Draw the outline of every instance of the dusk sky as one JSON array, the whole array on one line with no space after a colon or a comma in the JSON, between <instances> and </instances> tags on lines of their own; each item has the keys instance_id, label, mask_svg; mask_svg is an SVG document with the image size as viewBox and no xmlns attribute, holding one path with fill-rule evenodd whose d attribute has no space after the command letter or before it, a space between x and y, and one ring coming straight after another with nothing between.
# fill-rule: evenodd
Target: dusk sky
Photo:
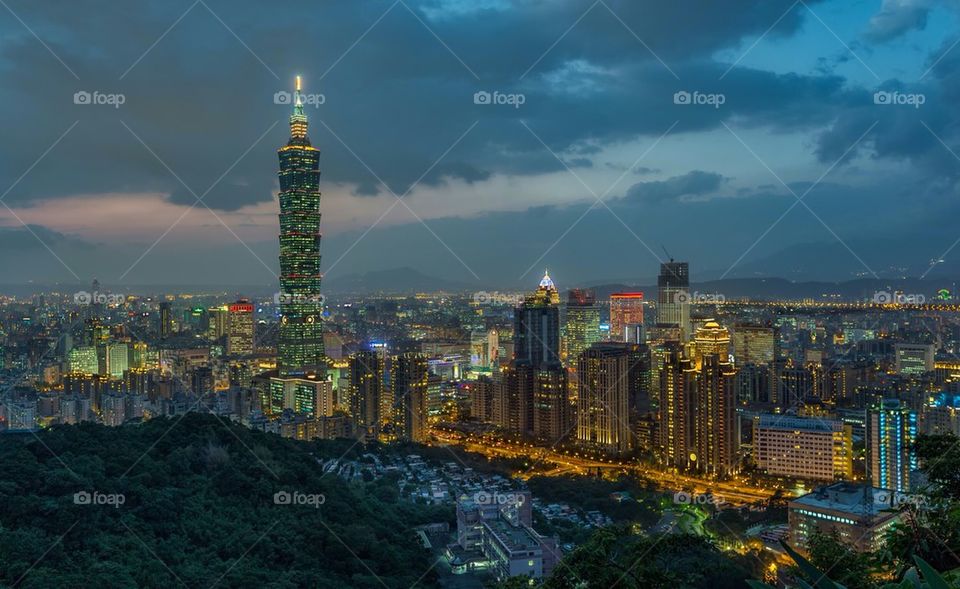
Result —
<instances>
[{"instance_id":1,"label":"dusk sky","mask_svg":"<svg viewBox=\"0 0 960 589\"><path fill-rule=\"evenodd\" d=\"M693 279L760 276L832 280L923 275L941 257L944 269L960 269L958 182L960 178L958 0L515 0L164 1L4 0L0 2L0 105L5 116L0 161L0 283L72 283L237 285L277 282L277 150L289 137L285 97L298 73L303 79L312 142L322 150L323 269L328 278L408 266L428 275L485 287L535 285L546 266L560 287L605 280L650 282L666 253L690 262Z\"/></svg>"}]
</instances>

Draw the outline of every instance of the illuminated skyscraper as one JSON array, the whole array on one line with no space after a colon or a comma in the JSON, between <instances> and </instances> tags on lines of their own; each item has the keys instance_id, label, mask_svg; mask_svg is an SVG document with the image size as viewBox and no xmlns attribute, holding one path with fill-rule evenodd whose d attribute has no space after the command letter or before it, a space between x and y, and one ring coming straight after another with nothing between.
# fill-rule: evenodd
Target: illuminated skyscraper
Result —
<instances>
[{"instance_id":1,"label":"illuminated skyscraper","mask_svg":"<svg viewBox=\"0 0 960 589\"><path fill-rule=\"evenodd\" d=\"M690 329L690 316L689 265L685 262L675 262L671 259L670 261L662 264L658 281L658 296L657 327L662 328L676 330L681 341L685 341L691 336Z\"/></svg>"},{"instance_id":2,"label":"illuminated skyscraper","mask_svg":"<svg viewBox=\"0 0 960 589\"><path fill-rule=\"evenodd\" d=\"M254 325L253 316L254 306L250 301L242 299L228 306L228 325L227 354L233 356L251 355L254 350Z\"/></svg>"},{"instance_id":3,"label":"illuminated skyscraper","mask_svg":"<svg viewBox=\"0 0 960 589\"><path fill-rule=\"evenodd\" d=\"M293 113L290 117L290 138L286 146L279 149L280 255L280 324L278 342L278 364L280 377L292 377L323 374L325 370L322 322L322 307L320 261L320 231L319 150L312 146L307 135L308 119L304 113L299 75L297 79Z\"/></svg>"},{"instance_id":4,"label":"illuminated skyscraper","mask_svg":"<svg viewBox=\"0 0 960 589\"><path fill-rule=\"evenodd\" d=\"M664 345L661 353L663 363L658 371L659 381L659 430L660 460L665 466L686 469L696 462L695 443L696 375L696 367L691 360L685 357L677 343Z\"/></svg>"},{"instance_id":5,"label":"illuminated skyscraper","mask_svg":"<svg viewBox=\"0 0 960 589\"><path fill-rule=\"evenodd\" d=\"M362 350L351 356L349 364L349 390L352 416L356 425L357 437L369 441L378 439L380 428L380 406L383 383L383 368L379 353L371 350Z\"/></svg>"},{"instance_id":6,"label":"illuminated skyscraper","mask_svg":"<svg viewBox=\"0 0 960 589\"><path fill-rule=\"evenodd\" d=\"M696 419L695 437L696 441L696 458L694 467L701 472L714 476L726 476L738 470L739 437L737 427L735 380L736 371L729 357L730 336L728 331L711 319L695 335L695 360L697 372Z\"/></svg>"},{"instance_id":7,"label":"illuminated skyscraper","mask_svg":"<svg viewBox=\"0 0 960 589\"><path fill-rule=\"evenodd\" d=\"M629 375L631 355L629 347L608 343L595 345L582 353L578 363L577 425L576 434L578 443L588 448L599 450L611 454L624 454L631 448L629 420L629 394L630 384Z\"/></svg>"},{"instance_id":8,"label":"illuminated skyscraper","mask_svg":"<svg viewBox=\"0 0 960 589\"><path fill-rule=\"evenodd\" d=\"M565 336L566 342L567 364L575 364L580 354L594 344L600 341L600 310L596 303L596 298L593 292L581 289L571 289L568 294L566 309Z\"/></svg>"},{"instance_id":9,"label":"illuminated skyscraper","mask_svg":"<svg viewBox=\"0 0 960 589\"><path fill-rule=\"evenodd\" d=\"M628 337L628 331L632 331L643 325L644 317L643 305L644 301L642 292L622 292L611 294L610 299L610 339L617 342L626 341L633 343L644 343L635 341L635 338Z\"/></svg>"},{"instance_id":10,"label":"illuminated skyscraper","mask_svg":"<svg viewBox=\"0 0 960 589\"><path fill-rule=\"evenodd\" d=\"M555 443L566 430L565 425L569 416L566 375L560 360L559 292L546 272L536 291L529 295L515 312L514 347L514 363L504 373L498 393L498 413L504 427L522 435L529 435Z\"/></svg>"},{"instance_id":11,"label":"illuminated skyscraper","mask_svg":"<svg viewBox=\"0 0 960 589\"><path fill-rule=\"evenodd\" d=\"M545 273L536 291L526 297L523 303L515 312L514 347L514 356L516 364L525 364L535 369L547 365L560 365L559 350L560 346L559 319L559 293L549 275Z\"/></svg>"},{"instance_id":12,"label":"illuminated skyscraper","mask_svg":"<svg viewBox=\"0 0 960 589\"><path fill-rule=\"evenodd\" d=\"M406 441L421 442L426 441L428 421L427 393L429 376L429 365L426 357L421 354L407 352L393 358L390 376L396 411L398 418L398 437Z\"/></svg>"},{"instance_id":13,"label":"illuminated skyscraper","mask_svg":"<svg viewBox=\"0 0 960 589\"><path fill-rule=\"evenodd\" d=\"M918 434L917 414L896 399L887 399L867 409L866 440L868 478L875 487L902 492L910 492L910 472L918 468L917 459L911 448Z\"/></svg>"}]
</instances>

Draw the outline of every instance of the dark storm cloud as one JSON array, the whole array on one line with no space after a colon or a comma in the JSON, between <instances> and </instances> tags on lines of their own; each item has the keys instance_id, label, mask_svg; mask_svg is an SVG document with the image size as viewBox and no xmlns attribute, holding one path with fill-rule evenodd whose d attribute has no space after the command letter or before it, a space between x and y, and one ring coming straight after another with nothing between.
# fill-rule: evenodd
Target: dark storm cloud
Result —
<instances>
[{"instance_id":1,"label":"dark storm cloud","mask_svg":"<svg viewBox=\"0 0 960 589\"><path fill-rule=\"evenodd\" d=\"M722 175L715 173L695 170L681 176L677 176L661 181L640 182L630 187L627 191L624 200L628 202L651 203L658 203L670 200L675 200L690 196L700 196L712 193L720 188L725 179Z\"/></svg>"},{"instance_id":2,"label":"dark storm cloud","mask_svg":"<svg viewBox=\"0 0 960 589\"><path fill-rule=\"evenodd\" d=\"M634 32L689 85L708 87L725 68L701 64L705 55L767 29L791 3L786 0L744 0L734 3L610 1L609 5L633 33L599 3L548 53L547 49L594 3L585 1L518 3L473 14L466 3L406 2L457 53L455 58L402 4L398 4L334 67L336 60L393 4L384 0L284 3L282 11L267 3L210 1L206 5L190 2L79 2L41 3L19 0L9 5L50 47L56 58L9 14L0 14L0 64L6 76L0 104L10 116L5 133L19 140L5 143L0 158L0 178L12 181L75 121L79 123L27 180L6 198L10 203L81 193L158 191L179 203L193 204L199 194L211 208L231 209L269 199L274 186L275 149L284 137L288 107L274 104L274 92L286 89L294 72L305 74L309 92L323 92L327 102L307 112L312 116L312 137L324 152L323 169L327 181L359 184L356 195L376 194L380 178L399 194L407 190L475 120L481 123L423 180L432 185L450 178L478 182L495 173L536 174L562 167L519 123L521 116L555 151L571 150L585 155L612 143L661 132L676 116L670 98L681 84L634 36ZM794 125L815 110L799 103L838 92L835 83L740 72L729 77L729 92L744 99L727 113L770 117L777 104L795 112ZM525 93L523 107L474 104L473 94L481 90ZM74 92L123 93L126 102L119 107L73 104ZM718 125L716 113L686 113L685 132ZM788 35L800 25L795 10L781 20L771 35ZM757 95L758 84L764 84L767 101ZM478 81L457 57L480 77Z\"/></svg>"},{"instance_id":3,"label":"dark storm cloud","mask_svg":"<svg viewBox=\"0 0 960 589\"><path fill-rule=\"evenodd\" d=\"M0 227L0 250L10 253L16 253L30 251L46 251L44 245L54 248L67 247L71 248L90 249L93 245L83 240L69 236L42 226L33 224L19 227Z\"/></svg>"}]
</instances>

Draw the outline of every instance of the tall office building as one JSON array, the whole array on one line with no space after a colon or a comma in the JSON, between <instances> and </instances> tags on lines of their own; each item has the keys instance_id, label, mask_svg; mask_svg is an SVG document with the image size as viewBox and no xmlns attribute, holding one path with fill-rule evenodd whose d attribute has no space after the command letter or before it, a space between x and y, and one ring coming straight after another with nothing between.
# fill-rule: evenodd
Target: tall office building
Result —
<instances>
[{"instance_id":1,"label":"tall office building","mask_svg":"<svg viewBox=\"0 0 960 589\"><path fill-rule=\"evenodd\" d=\"M208 337L215 340L219 340L227 335L229 328L229 309L227 305L219 305L221 306L212 307L208 309L209 318Z\"/></svg>"},{"instance_id":2,"label":"tall office building","mask_svg":"<svg viewBox=\"0 0 960 589\"><path fill-rule=\"evenodd\" d=\"M596 303L596 296L592 291L581 289L571 289L568 294L566 309L565 331L567 364L575 364L580 354L594 344L600 341L600 310Z\"/></svg>"},{"instance_id":3,"label":"tall office building","mask_svg":"<svg viewBox=\"0 0 960 589\"><path fill-rule=\"evenodd\" d=\"M278 364L280 377L299 377L311 375L321 375L325 372L324 355L320 261L320 231L319 150L312 146L307 134L308 120L304 112L299 75L296 82L293 113L290 117L290 138L287 145L279 149L280 257L280 324L278 340Z\"/></svg>"},{"instance_id":4,"label":"tall office building","mask_svg":"<svg viewBox=\"0 0 960 589\"><path fill-rule=\"evenodd\" d=\"M159 318L158 333L161 338L167 338L171 336L173 327L172 307L170 302L165 301L159 303Z\"/></svg>"},{"instance_id":5,"label":"tall office building","mask_svg":"<svg viewBox=\"0 0 960 589\"><path fill-rule=\"evenodd\" d=\"M577 427L576 434L577 442L584 447L616 455L625 454L631 447L629 407L630 387L629 373L630 369L631 351L628 347L614 344L597 344L582 353L578 362Z\"/></svg>"},{"instance_id":6,"label":"tall office building","mask_svg":"<svg viewBox=\"0 0 960 589\"><path fill-rule=\"evenodd\" d=\"M105 348L105 352L104 356L106 361L105 370L102 374L109 374L110 378L119 379L123 378L124 372L128 369L129 355L128 344L123 342L109 343Z\"/></svg>"},{"instance_id":7,"label":"tall office building","mask_svg":"<svg viewBox=\"0 0 960 589\"><path fill-rule=\"evenodd\" d=\"M765 325L737 324L734 328L732 335L735 363L739 366L748 364L761 365L772 365L779 355L779 333L775 326Z\"/></svg>"},{"instance_id":8,"label":"tall office building","mask_svg":"<svg viewBox=\"0 0 960 589\"><path fill-rule=\"evenodd\" d=\"M910 472L918 468L917 458L911 448L918 434L918 422L916 413L896 399L886 399L873 405L867 410L866 431L867 475L873 486L900 492L910 492Z\"/></svg>"},{"instance_id":9,"label":"tall office building","mask_svg":"<svg viewBox=\"0 0 960 589\"><path fill-rule=\"evenodd\" d=\"M427 404L429 372L429 365L426 357L418 353L409 352L393 357L390 376L395 405L395 411L398 417L397 437L406 441L421 442L427 440L427 424L428 408Z\"/></svg>"},{"instance_id":10,"label":"tall office building","mask_svg":"<svg viewBox=\"0 0 960 589\"><path fill-rule=\"evenodd\" d=\"M644 318L644 296L642 292L621 292L610 295L610 339L618 342L643 343L635 341L635 337L631 337L638 329L642 329Z\"/></svg>"},{"instance_id":11,"label":"tall office building","mask_svg":"<svg viewBox=\"0 0 960 589\"><path fill-rule=\"evenodd\" d=\"M536 291L526 297L521 306L516 309L514 325L514 358L516 363L525 364L533 368L539 368L545 365L559 365L560 361L559 351L560 347L559 293L548 273L545 273Z\"/></svg>"},{"instance_id":12,"label":"tall office building","mask_svg":"<svg viewBox=\"0 0 960 589\"><path fill-rule=\"evenodd\" d=\"M233 356L251 355L254 350L254 323L253 319L254 305L248 300L242 299L228 306L228 323L227 354Z\"/></svg>"},{"instance_id":13,"label":"tall office building","mask_svg":"<svg viewBox=\"0 0 960 589\"><path fill-rule=\"evenodd\" d=\"M705 474L723 477L738 471L739 435L737 425L735 379L736 372L729 358L730 337L727 330L714 321L709 320L697 331L694 345L697 374L696 383L696 450L695 469Z\"/></svg>"},{"instance_id":14,"label":"tall office building","mask_svg":"<svg viewBox=\"0 0 960 589\"><path fill-rule=\"evenodd\" d=\"M514 360L504 373L495 395L495 412L509 431L555 442L565 433L568 416L566 375L560 359L559 292L546 272L536 291L524 298L523 303L515 310L514 349Z\"/></svg>"},{"instance_id":15,"label":"tall office building","mask_svg":"<svg viewBox=\"0 0 960 589\"><path fill-rule=\"evenodd\" d=\"M676 262L671 259L668 263L662 263L658 280L658 295L657 328L675 330L681 341L685 341L691 336L690 317L689 266L687 262Z\"/></svg>"},{"instance_id":16,"label":"tall office building","mask_svg":"<svg viewBox=\"0 0 960 589\"><path fill-rule=\"evenodd\" d=\"M380 356L376 351L368 350L360 350L350 357L349 366L349 392L351 407L351 413L355 423L358 437L368 441L378 440L380 428L380 404L383 385L383 368Z\"/></svg>"}]
</instances>

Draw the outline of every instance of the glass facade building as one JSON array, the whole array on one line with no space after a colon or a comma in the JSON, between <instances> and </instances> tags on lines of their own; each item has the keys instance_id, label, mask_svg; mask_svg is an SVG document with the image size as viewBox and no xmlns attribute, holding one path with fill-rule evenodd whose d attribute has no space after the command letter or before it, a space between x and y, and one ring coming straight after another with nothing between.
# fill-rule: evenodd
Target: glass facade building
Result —
<instances>
[{"instance_id":1,"label":"glass facade building","mask_svg":"<svg viewBox=\"0 0 960 589\"><path fill-rule=\"evenodd\" d=\"M320 261L320 231L319 150L312 146L307 135L308 120L304 112L298 76L294 104L294 111L290 118L290 141L279 150L280 256L280 323L278 343L278 367L281 378L324 374L324 353Z\"/></svg>"}]
</instances>

